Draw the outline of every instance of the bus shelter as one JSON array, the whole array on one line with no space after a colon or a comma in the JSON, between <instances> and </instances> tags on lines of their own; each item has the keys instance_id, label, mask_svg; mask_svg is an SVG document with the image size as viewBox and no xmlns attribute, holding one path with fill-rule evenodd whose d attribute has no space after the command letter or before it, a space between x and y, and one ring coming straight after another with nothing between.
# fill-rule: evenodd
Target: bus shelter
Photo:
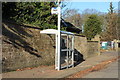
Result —
<instances>
[{"instance_id":1,"label":"bus shelter","mask_svg":"<svg viewBox=\"0 0 120 80\"><path fill-rule=\"evenodd\" d=\"M61 35L60 40L60 44L59 46L58 43L58 30L52 29L48 29L40 31L41 34L54 34L56 37L56 43L55 58L55 69L59 70L65 68L74 67L74 33L69 32L65 31L60 31L60 37ZM60 53L57 51L60 50ZM60 46L60 49L59 47Z\"/></svg>"}]
</instances>

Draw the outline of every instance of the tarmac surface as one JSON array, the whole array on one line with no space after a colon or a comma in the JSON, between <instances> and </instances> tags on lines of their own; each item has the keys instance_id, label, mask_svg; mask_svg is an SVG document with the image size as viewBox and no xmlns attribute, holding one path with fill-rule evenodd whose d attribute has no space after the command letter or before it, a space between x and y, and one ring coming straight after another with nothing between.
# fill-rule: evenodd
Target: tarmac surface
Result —
<instances>
[{"instance_id":1,"label":"tarmac surface","mask_svg":"<svg viewBox=\"0 0 120 80\"><path fill-rule=\"evenodd\" d=\"M41 66L36 68L24 70L22 71L16 71L4 73L2 73L2 78L65 78L81 71L83 71L92 67L106 60L108 60L113 59L118 57L118 52L114 51L109 51L101 53L101 55L95 56L87 59L83 62L76 66L72 68L65 69L58 71L54 69L54 65L52 66L43 66L43 67ZM83 77L86 78L90 78L91 75L92 79L96 74L101 75L96 77L99 78L97 77L102 78L103 78L103 74L105 78L106 77L108 77L109 76L113 78L119 77L118 76L118 67L117 69L118 65L117 67L118 62L116 62L118 61L114 62L108 65L108 66L112 66L104 70L101 70L99 73L95 72L91 73L93 74L89 74ZM114 71L114 76L112 73L111 75L111 69L113 73ZM110 74L105 76L106 72L108 74Z\"/></svg>"},{"instance_id":2,"label":"tarmac surface","mask_svg":"<svg viewBox=\"0 0 120 80\"><path fill-rule=\"evenodd\" d=\"M108 65L107 66L106 68L99 71L92 72L87 75L86 75L83 77L81 78L118 78L118 70L119 72L118 67L118 61L114 62Z\"/></svg>"}]
</instances>

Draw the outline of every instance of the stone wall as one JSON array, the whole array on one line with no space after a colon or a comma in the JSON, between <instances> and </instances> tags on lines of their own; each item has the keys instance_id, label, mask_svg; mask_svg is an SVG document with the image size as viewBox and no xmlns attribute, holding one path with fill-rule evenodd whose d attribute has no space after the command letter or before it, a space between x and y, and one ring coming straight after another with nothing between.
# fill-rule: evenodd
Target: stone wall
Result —
<instances>
[{"instance_id":1,"label":"stone wall","mask_svg":"<svg viewBox=\"0 0 120 80\"><path fill-rule=\"evenodd\" d=\"M87 45L88 51L87 55L89 55L86 57L92 57L98 55L99 55L100 52L99 47L99 42L97 41L87 41Z\"/></svg>"},{"instance_id":2,"label":"stone wall","mask_svg":"<svg viewBox=\"0 0 120 80\"><path fill-rule=\"evenodd\" d=\"M37 29L33 28L35 27L24 26L14 25L9 23L3 23L2 28L2 34L3 32L2 41L2 56L3 72L8 71L15 70L21 68L29 67L33 67L41 65L50 65L54 64L55 47L55 40L54 35L52 35L40 34L40 32L39 28Z\"/></svg>"},{"instance_id":3,"label":"stone wall","mask_svg":"<svg viewBox=\"0 0 120 80\"><path fill-rule=\"evenodd\" d=\"M10 71L23 68L30 67L34 67L42 65L52 65L54 64L55 50L55 36L53 35L40 34L40 29L36 27L27 26L23 25L19 25L11 23L6 22L2 24L2 61L3 69L2 67L3 72ZM96 54L98 49L97 47L98 43L96 42L87 42L87 41L86 37L80 36L75 36L75 50L80 53L79 54L83 55L84 60L85 59L92 56Z\"/></svg>"},{"instance_id":4,"label":"stone wall","mask_svg":"<svg viewBox=\"0 0 120 80\"><path fill-rule=\"evenodd\" d=\"M81 54L82 54L84 59L88 58L87 57L88 49L87 45L87 41L86 37L82 36L75 36L75 42L74 46L77 51Z\"/></svg>"},{"instance_id":5,"label":"stone wall","mask_svg":"<svg viewBox=\"0 0 120 80\"><path fill-rule=\"evenodd\" d=\"M81 54L82 54L84 59L86 59L90 57L97 56L95 55L100 55L100 50L99 41L87 41L86 37L82 36L75 36L75 46L74 44L75 49L79 51L80 53Z\"/></svg>"}]
</instances>

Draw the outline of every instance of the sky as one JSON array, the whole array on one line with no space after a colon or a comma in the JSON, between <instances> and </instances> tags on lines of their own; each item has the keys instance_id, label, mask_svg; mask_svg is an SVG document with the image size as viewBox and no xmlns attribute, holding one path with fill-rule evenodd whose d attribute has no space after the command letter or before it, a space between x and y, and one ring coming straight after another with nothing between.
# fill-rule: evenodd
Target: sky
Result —
<instances>
[{"instance_id":1,"label":"sky","mask_svg":"<svg viewBox=\"0 0 120 80\"><path fill-rule=\"evenodd\" d=\"M86 9L95 9L101 12L108 12L110 2L69 2L66 7L72 9L79 9L79 11L81 14L83 10L84 11ZM114 9L118 9L118 2L113 2L113 5Z\"/></svg>"}]
</instances>

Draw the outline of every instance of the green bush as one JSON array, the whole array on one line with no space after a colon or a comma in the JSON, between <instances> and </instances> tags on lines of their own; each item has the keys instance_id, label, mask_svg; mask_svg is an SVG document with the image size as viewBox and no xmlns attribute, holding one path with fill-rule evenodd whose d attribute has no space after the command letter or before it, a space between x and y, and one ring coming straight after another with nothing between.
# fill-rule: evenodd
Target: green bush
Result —
<instances>
[{"instance_id":1,"label":"green bush","mask_svg":"<svg viewBox=\"0 0 120 80\"><path fill-rule=\"evenodd\" d=\"M50 28L56 28L57 19L57 15L52 15L51 12L51 8L56 6L54 2L13 2L15 3L11 2L6 2L8 3L2 3L3 7L2 10L3 8L3 16L4 14L3 18L4 18L8 19L8 18L13 20L16 21L16 22L21 24L22 23L26 24L30 24L34 25L39 26L41 27L41 25L43 29ZM10 14L15 14L13 15L8 15ZM9 13L6 13L7 12ZM6 17L7 15L7 18Z\"/></svg>"}]
</instances>

